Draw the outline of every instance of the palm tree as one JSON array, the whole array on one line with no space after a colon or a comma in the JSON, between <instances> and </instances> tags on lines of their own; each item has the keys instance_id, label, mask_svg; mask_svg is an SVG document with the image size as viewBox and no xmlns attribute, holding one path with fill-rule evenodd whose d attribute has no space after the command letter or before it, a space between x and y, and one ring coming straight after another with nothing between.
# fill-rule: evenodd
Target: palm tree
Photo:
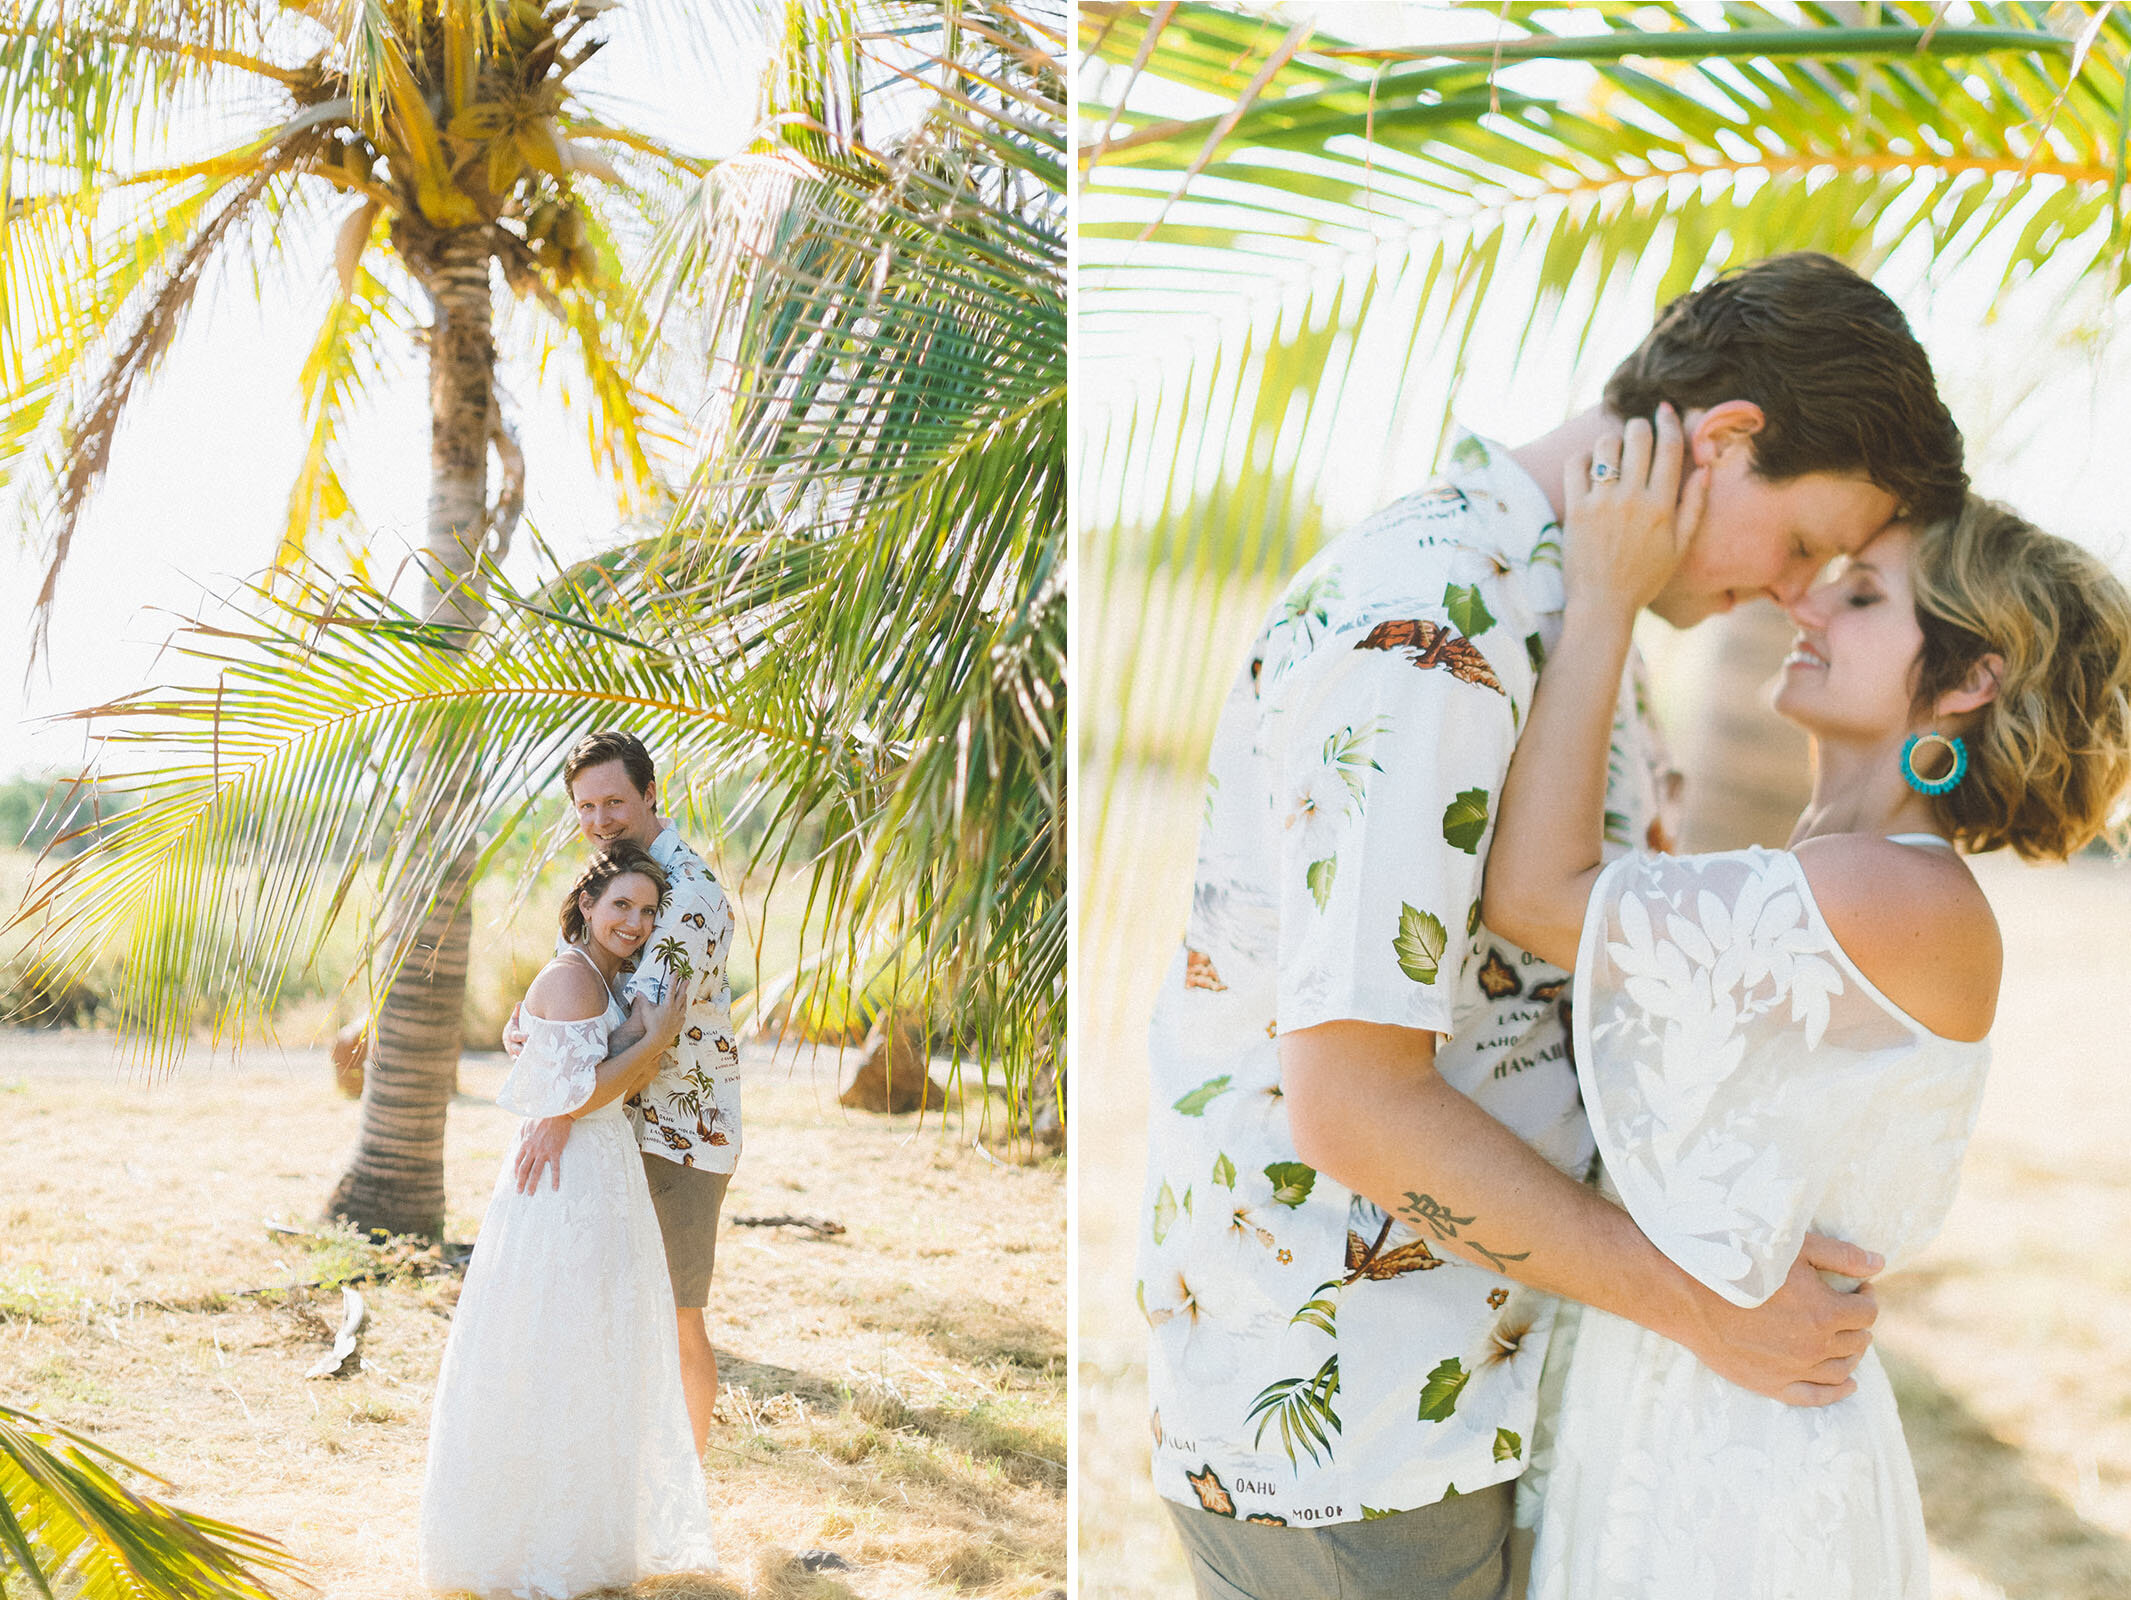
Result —
<instances>
[{"instance_id":1,"label":"palm tree","mask_svg":"<svg viewBox=\"0 0 2131 1600\"><path fill-rule=\"evenodd\" d=\"M1305 558L1317 539L1320 470L1335 435L1346 461L1446 427L1484 301L1510 282L1529 313L1488 359L1510 363L1543 340L1571 340L1579 357L1604 313L1634 318L1724 266L1791 249L1822 249L1870 272L1898 256L1936 273L1992 274L2003 291L2039 272L2105 302L2131 283L2123 156L2131 9L1981 4L1957 27L1933 4L1594 8L1567 16L1574 37L1546 31L1561 7L1476 5L1456 43L1417 38L1366 47L1241 6L1087 4L1080 8L1081 319L1075 333L1079 369L1144 373L1115 405L1088 412L1077 465L1094 655L1083 757L1099 791L1093 841L1143 818L1104 819L1107 794L1136 763L1187 773L1199 766L1233 656L1206 646L1209 622L1243 637L1275 577ZM1563 93L1565 62L1584 73Z\"/></svg>"},{"instance_id":2,"label":"palm tree","mask_svg":"<svg viewBox=\"0 0 2131 1600\"><path fill-rule=\"evenodd\" d=\"M543 218L542 245L495 245L539 287L562 262L606 262L578 321L624 329L647 366L609 361L595 377L617 429L616 463L633 460L654 363L722 375L725 403L664 530L519 591L478 546L432 566L433 591L417 607L299 563L231 597L232 614L172 641L198 668L191 682L85 711L141 745L138 811L35 886L16 923L37 928L39 964L69 971L112 939L125 941L121 1021L166 1060L210 994L219 1028L273 1003L281 976L353 902L366 867L385 915L376 942L389 986L378 1055L390 1070L395 1030L428 1043L411 1071L372 1071L364 1123L381 1131L334 1204L361 1223L429 1233L441 1226L441 1141L465 952L465 883L518 820L555 781L567 746L586 729L623 719L663 754L670 800L688 808L688 773L741 779L768 822L757 864L812 866L811 963L894 973L1025 1088L1063 1040L1063 173L1062 20L1012 7L910 1L879 6L792 4L773 53L763 135L747 153L699 170L662 202L668 221L638 257L658 295L629 297L612 262L619 231ZM572 11L558 15L557 64L580 59Z\"/></svg>"},{"instance_id":3,"label":"palm tree","mask_svg":"<svg viewBox=\"0 0 2131 1600\"><path fill-rule=\"evenodd\" d=\"M172 1507L129 1489L111 1469L140 1473L141 1469L85 1436L8 1406L0 1406L0 1578L16 1568L45 1600L52 1600L56 1588L86 1597L150 1596L172 1600L273 1600L266 1575L293 1576L297 1569L277 1540Z\"/></svg>"},{"instance_id":4,"label":"palm tree","mask_svg":"<svg viewBox=\"0 0 2131 1600\"><path fill-rule=\"evenodd\" d=\"M365 0L344 5L26 0L0 29L0 101L9 107L8 298L0 349L20 376L0 437L24 481L16 487L49 559L35 615L45 625L82 511L105 471L116 429L172 344L209 274L283 249L300 226L336 209L338 288L303 371L312 439L292 493L281 559L293 564L322 525L349 515L337 468L339 430L374 379L381 345L412 333L411 290L425 303L432 436L419 610L434 648L451 651L483 623L488 570L508 549L524 500L524 462L498 399L494 293L498 277L543 318L589 379L604 463L627 499L651 479L647 447L666 407L633 377L645 324L630 308L625 243L648 201L704 166L645 133L605 121L574 80L603 44L610 1ZM407 823L457 846L399 884L386 917L397 976L383 994L357 1152L329 1207L364 1226L432 1235L442 1226L441 1123L454 1076L471 919L467 802L476 782L477 748L447 722L418 736L403 798ZM137 153L234 117L243 130L199 158L146 164ZM192 918L164 900L158 920L162 938L182 937ZM492 448L503 471L492 503L487 472ZM159 1017L165 1040L188 1019Z\"/></svg>"},{"instance_id":5,"label":"palm tree","mask_svg":"<svg viewBox=\"0 0 2131 1600\"><path fill-rule=\"evenodd\" d=\"M44 626L80 520L131 400L151 378L212 271L268 257L306 220L336 208L339 286L302 373L312 438L291 496L282 565L349 509L337 467L342 424L375 380L381 346L412 333L410 298L426 302L430 432L428 513L419 570L428 647L453 651L486 617L487 570L506 553L524 504L524 461L500 403L493 289L501 276L588 378L601 456L626 502L653 477L648 450L668 408L633 377L646 327L632 306L626 241L646 231L645 206L704 164L603 116L577 76L604 43L614 0L361 0L356 4L161 4L155 0L29 1L0 30L0 98L12 112L6 252L11 282L0 346L24 379L0 440L22 463L21 498L50 557L35 616ZM433 1235L443 1222L442 1115L454 1081L471 920L469 820L477 751L446 718L415 739L420 754L403 774L408 825L457 845L398 884L386 918L396 974L381 1002L358 1149L329 1206L362 1226ZM244 130L197 160L143 165L136 152L236 116ZM192 927L192 915L163 899L158 958L183 963L167 943ZM490 502L489 450L501 461L501 486ZM164 1043L191 1019L163 1014Z\"/></svg>"},{"instance_id":6,"label":"palm tree","mask_svg":"<svg viewBox=\"0 0 2131 1600\"><path fill-rule=\"evenodd\" d=\"M766 121L783 135L713 172L667 243L671 282L708 314L706 344L731 370L725 438L699 471L678 519L706 559L728 561L719 604L746 625L725 641L757 720L805 734L765 745L764 792L777 795L775 850L808 815L826 821L813 887L828 913L798 981L863 960L1005 1073L1016 1125L1063 1123L1066 947L1065 855L1066 414L1063 5L933 3L794 7L781 58L835 62L807 75L772 69ZM935 85L885 158L871 149L869 76L893 116L902 85ZM886 55L864 45L883 36L904 41Z\"/></svg>"}]
</instances>

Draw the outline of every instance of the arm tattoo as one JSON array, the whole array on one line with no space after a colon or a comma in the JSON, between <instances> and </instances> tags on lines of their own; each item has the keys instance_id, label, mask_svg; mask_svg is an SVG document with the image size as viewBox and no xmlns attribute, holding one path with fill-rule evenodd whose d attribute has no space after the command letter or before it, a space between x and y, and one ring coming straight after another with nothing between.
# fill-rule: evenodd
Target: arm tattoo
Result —
<instances>
[{"instance_id":1,"label":"arm tattoo","mask_svg":"<svg viewBox=\"0 0 2131 1600\"><path fill-rule=\"evenodd\" d=\"M1460 1236L1459 1228L1470 1226L1476 1219L1470 1216L1457 1216L1445 1205L1428 1195L1407 1191L1405 1205L1398 1209L1415 1223L1428 1226L1439 1240L1455 1240L1466 1250L1484 1259L1499 1272L1506 1264L1526 1260L1530 1251L1512 1254L1494 1251L1471 1238Z\"/></svg>"},{"instance_id":2,"label":"arm tattoo","mask_svg":"<svg viewBox=\"0 0 2131 1600\"><path fill-rule=\"evenodd\" d=\"M1471 1239L1459 1241L1476 1255L1485 1258L1496 1271L1505 1272L1507 1263L1524 1261L1529 1257L1530 1251L1511 1254L1498 1253Z\"/></svg>"},{"instance_id":3,"label":"arm tattoo","mask_svg":"<svg viewBox=\"0 0 2131 1600\"><path fill-rule=\"evenodd\" d=\"M1468 1226L1476 1219L1456 1216L1445 1206L1430 1196L1406 1191L1407 1205L1400 1209L1417 1223L1423 1223L1432 1229L1439 1240L1457 1239L1459 1226Z\"/></svg>"}]
</instances>

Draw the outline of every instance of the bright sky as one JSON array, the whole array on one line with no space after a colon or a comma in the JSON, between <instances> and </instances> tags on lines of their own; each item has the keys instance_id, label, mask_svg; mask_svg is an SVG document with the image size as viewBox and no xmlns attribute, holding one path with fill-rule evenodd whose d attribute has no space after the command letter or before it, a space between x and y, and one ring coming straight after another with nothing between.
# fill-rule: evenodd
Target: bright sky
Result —
<instances>
[{"instance_id":1,"label":"bright sky","mask_svg":"<svg viewBox=\"0 0 2131 1600\"><path fill-rule=\"evenodd\" d=\"M78 763L84 747L81 725L39 726L37 718L105 701L169 677L156 658L177 613L195 613L205 595L264 568L273 555L304 445L298 371L327 304L332 268L329 232L284 277L299 288L259 302L247 277L198 308L172 358L135 406L116 443L110 471L80 528L60 589L48 658L26 677L30 604L42 578L42 564L24 547L0 550L0 776ZM611 45L584 71L583 82L604 91L603 107L697 155L716 156L744 144L755 113L763 49L749 0L722 0L700 25L711 46L692 45L669 0L634 0L606 19ZM428 429L426 367L411 350L398 379L351 433L344 482L373 535L374 571L389 572L422 535L427 492ZM613 500L590 466L582 424L567 413L550 386L523 371L503 374L528 459L528 520L565 560L613 542L619 523ZM529 541L521 534L512 570L529 571ZM638 11L663 21L639 26Z\"/></svg>"}]
</instances>

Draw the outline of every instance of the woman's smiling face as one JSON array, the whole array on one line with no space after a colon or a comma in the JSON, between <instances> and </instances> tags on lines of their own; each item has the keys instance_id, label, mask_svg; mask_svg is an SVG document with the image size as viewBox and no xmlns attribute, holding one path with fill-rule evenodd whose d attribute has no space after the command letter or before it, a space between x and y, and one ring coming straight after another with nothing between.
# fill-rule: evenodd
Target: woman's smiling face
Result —
<instances>
[{"instance_id":1,"label":"woman's smiling face","mask_svg":"<svg viewBox=\"0 0 2131 1600\"><path fill-rule=\"evenodd\" d=\"M1775 711L1819 737L1885 741L1921 725L1913 706L1915 672L1924 641L1916 616L1910 568L1916 536L1907 525L1896 524L1886 529L1806 591L1787 611L1799 630L1772 698Z\"/></svg>"},{"instance_id":2,"label":"woman's smiling face","mask_svg":"<svg viewBox=\"0 0 2131 1600\"><path fill-rule=\"evenodd\" d=\"M589 939L623 959L635 954L643 945L655 924L659 903L658 885L639 872L623 872L610 881L595 901L589 894L578 897Z\"/></svg>"}]
</instances>

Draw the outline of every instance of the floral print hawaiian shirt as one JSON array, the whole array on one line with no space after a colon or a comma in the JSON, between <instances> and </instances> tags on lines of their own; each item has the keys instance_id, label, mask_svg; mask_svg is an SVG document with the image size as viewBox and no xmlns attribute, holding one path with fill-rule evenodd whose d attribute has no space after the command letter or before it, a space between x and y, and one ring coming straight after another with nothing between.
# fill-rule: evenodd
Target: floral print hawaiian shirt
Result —
<instances>
[{"instance_id":1,"label":"floral print hawaiian shirt","mask_svg":"<svg viewBox=\"0 0 2131 1600\"><path fill-rule=\"evenodd\" d=\"M729 902L709 868L669 822L648 849L669 875L670 893L625 989L624 999L640 994L656 1005L674 981L690 984L690 998L677 1049L662 1060L659 1074L647 1090L627 1102L645 1152L710 1172L733 1173L741 1147L740 1062L733 1031L727 963L735 925Z\"/></svg>"},{"instance_id":2,"label":"floral print hawaiian shirt","mask_svg":"<svg viewBox=\"0 0 2131 1600\"><path fill-rule=\"evenodd\" d=\"M1332 543L1297 575L1273 609L1229 695L1213 745L1190 920L1152 1021L1149 1171L1139 1239L1139 1300L1151 1328L1154 1471L1162 1494L1218 1514L1293 1526L1326 1525L1415 1508L1511 1478L1522 1471L1553 1302L1438 1248L1466 1221L1446 1211L1419 1232L1299 1161L1287 1129L1275 1040L1280 1032L1345 1018L1434 1031L1440 1074L1566 1171L1584 1177L1593 1153L1561 1014L1568 978L1480 924L1480 887L1502 780L1562 605L1560 530L1543 492L1499 445L1461 434L1448 472ZM1636 666L1623 682L1612 743L1606 825L1609 853L1661 842L1662 761Z\"/></svg>"}]
</instances>

